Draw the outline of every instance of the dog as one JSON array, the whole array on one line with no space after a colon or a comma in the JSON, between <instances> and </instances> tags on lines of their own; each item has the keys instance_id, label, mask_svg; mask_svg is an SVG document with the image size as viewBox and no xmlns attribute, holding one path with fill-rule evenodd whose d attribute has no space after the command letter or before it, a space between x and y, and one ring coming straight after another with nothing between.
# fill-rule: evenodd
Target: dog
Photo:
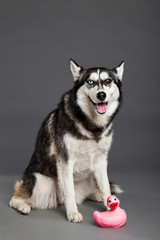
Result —
<instances>
[{"instance_id":1,"label":"dog","mask_svg":"<svg viewBox=\"0 0 160 240\"><path fill-rule=\"evenodd\" d=\"M65 205L67 219L71 222L82 222L83 218L77 207L83 200L88 199L96 201L102 201L107 209L107 198L113 193L118 193L122 191L119 185L109 183L107 171L108 161L108 153L112 142L113 132L113 120L119 109L122 97L121 88L124 69L124 61L117 68L109 69L100 67L85 69L77 64L74 60L70 60L70 67L74 81L74 85L72 89L64 94L57 108L49 114L42 124L37 137L34 151L28 166L25 171L22 180L16 182L14 186L14 194L9 203L10 207L17 209L21 214L29 214L31 208L40 209L53 209L61 204Z\"/></svg>"}]
</instances>

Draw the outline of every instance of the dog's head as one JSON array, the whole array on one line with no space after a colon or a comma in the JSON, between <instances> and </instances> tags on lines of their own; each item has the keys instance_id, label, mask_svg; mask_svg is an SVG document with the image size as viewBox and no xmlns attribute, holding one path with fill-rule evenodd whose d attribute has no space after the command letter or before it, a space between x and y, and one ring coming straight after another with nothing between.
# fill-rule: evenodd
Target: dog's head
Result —
<instances>
[{"instance_id":1,"label":"dog's head","mask_svg":"<svg viewBox=\"0 0 160 240\"><path fill-rule=\"evenodd\" d=\"M122 63L116 68L111 69L103 68L95 68L83 69L85 68L79 66L75 61L71 60L70 61L70 66L71 70L74 80L76 86L79 86L77 93L77 99L78 103L80 106L85 112L90 110L95 112L99 115L106 115L111 116L116 110L119 104L121 95L121 90L120 92L122 80L124 68L124 62L120 62Z\"/></svg>"}]
</instances>

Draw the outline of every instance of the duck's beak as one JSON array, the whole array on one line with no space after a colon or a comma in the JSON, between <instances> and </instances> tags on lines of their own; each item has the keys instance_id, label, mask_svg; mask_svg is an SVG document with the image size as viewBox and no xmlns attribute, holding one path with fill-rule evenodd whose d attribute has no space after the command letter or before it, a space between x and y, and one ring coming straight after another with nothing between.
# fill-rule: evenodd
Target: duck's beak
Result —
<instances>
[{"instance_id":1,"label":"duck's beak","mask_svg":"<svg viewBox=\"0 0 160 240\"><path fill-rule=\"evenodd\" d=\"M115 202L115 203L110 204L111 208L113 208L117 207L118 203L119 202Z\"/></svg>"}]
</instances>

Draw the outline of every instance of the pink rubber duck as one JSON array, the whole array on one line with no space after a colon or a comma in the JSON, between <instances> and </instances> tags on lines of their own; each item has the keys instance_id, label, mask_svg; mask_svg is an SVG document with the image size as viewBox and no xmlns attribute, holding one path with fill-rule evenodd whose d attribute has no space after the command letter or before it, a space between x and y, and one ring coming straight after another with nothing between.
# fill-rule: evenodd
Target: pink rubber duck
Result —
<instances>
[{"instance_id":1,"label":"pink rubber duck","mask_svg":"<svg viewBox=\"0 0 160 240\"><path fill-rule=\"evenodd\" d=\"M120 201L116 196L112 195L107 198L107 205L111 210L103 212L101 212L95 211L93 215L94 219L97 224L98 225L105 228L117 228L121 227L126 224L127 219L127 215L125 211L119 207L120 203Z\"/></svg>"}]
</instances>

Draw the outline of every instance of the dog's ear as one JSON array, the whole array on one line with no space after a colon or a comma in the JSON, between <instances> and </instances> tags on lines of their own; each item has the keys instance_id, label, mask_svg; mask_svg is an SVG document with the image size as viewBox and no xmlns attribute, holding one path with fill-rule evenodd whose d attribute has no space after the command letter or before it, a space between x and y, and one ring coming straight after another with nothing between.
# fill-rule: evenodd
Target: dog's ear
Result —
<instances>
[{"instance_id":1,"label":"dog's ear","mask_svg":"<svg viewBox=\"0 0 160 240\"><path fill-rule=\"evenodd\" d=\"M80 78L80 73L82 69L83 68L79 66L74 60L70 59L70 68L75 82L76 81Z\"/></svg>"},{"instance_id":2,"label":"dog's ear","mask_svg":"<svg viewBox=\"0 0 160 240\"><path fill-rule=\"evenodd\" d=\"M121 81L122 81L124 69L124 61L122 61L117 68L112 69L112 70L116 76L118 80L119 79Z\"/></svg>"}]
</instances>

